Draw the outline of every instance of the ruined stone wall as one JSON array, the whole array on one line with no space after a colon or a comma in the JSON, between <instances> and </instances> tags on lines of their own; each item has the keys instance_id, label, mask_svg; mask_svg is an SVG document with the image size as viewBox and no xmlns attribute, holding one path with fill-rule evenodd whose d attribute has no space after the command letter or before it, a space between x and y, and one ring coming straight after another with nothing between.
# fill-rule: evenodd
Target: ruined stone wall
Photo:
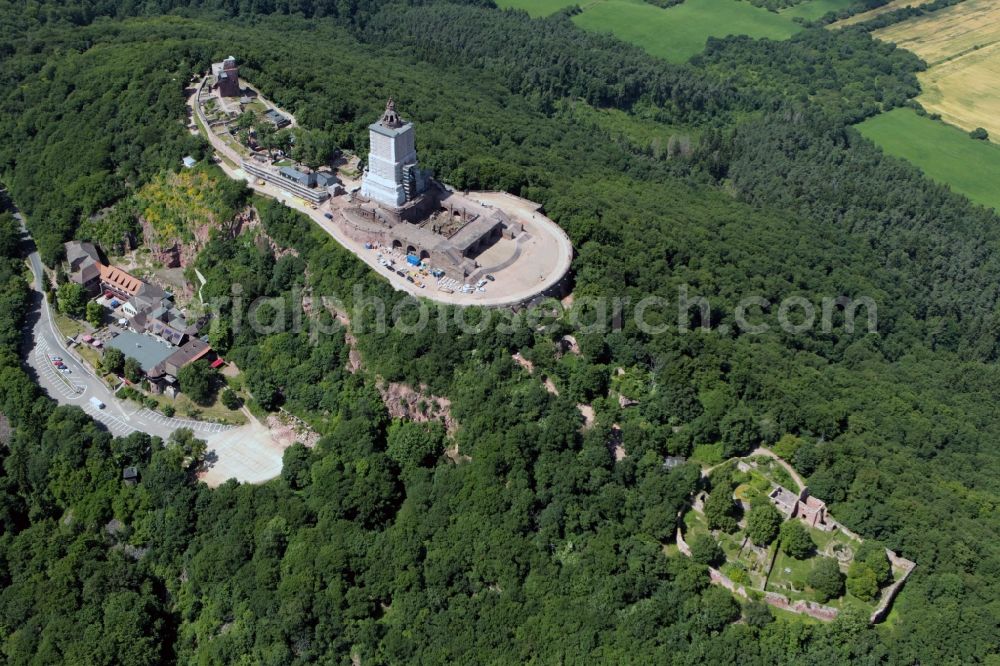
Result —
<instances>
[{"instance_id":1,"label":"ruined stone wall","mask_svg":"<svg viewBox=\"0 0 1000 666\"><path fill-rule=\"evenodd\" d=\"M774 607L800 614L804 614L822 621L830 621L835 620L839 613L838 609L813 602L802 600L798 600L793 602L787 597L778 593L772 592L765 592L765 602Z\"/></svg>"},{"instance_id":2,"label":"ruined stone wall","mask_svg":"<svg viewBox=\"0 0 1000 666\"><path fill-rule=\"evenodd\" d=\"M902 569L904 573L901 578L885 589L883 591L879 604L872 613L870 617L870 622L874 624L883 621L888 614L891 605L896 596L916 566L914 562L901 557L892 551L887 549L886 554L892 566Z\"/></svg>"},{"instance_id":3,"label":"ruined stone wall","mask_svg":"<svg viewBox=\"0 0 1000 666\"><path fill-rule=\"evenodd\" d=\"M678 527L676 531L676 543L678 547L679 551L688 557L691 557L691 553L690 548L684 539L683 540L682 530Z\"/></svg>"}]
</instances>

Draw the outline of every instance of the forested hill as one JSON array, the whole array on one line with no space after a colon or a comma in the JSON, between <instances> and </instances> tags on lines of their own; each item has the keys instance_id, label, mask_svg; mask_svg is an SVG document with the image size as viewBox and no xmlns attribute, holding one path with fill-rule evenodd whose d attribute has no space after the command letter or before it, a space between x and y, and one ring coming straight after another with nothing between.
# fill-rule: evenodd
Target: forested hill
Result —
<instances>
[{"instance_id":1,"label":"forested hill","mask_svg":"<svg viewBox=\"0 0 1000 666\"><path fill-rule=\"evenodd\" d=\"M50 262L85 217L207 148L184 130L184 85L214 59L233 53L245 76L305 124L364 154L367 126L390 93L417 124L420 159L455 187L507 189L541 202L574 239L574 295L628 299L621 330L578 332L566 319L510 332L497 320L475 334L438 328L456 313L444 308L418 333L373 330L371 308L351 321L363 372L347 372L348 343L342 331L232 332L219 349L238 364L261 408L282 407L312 422L322 436L315 449L289 448L281 478L265 485L205 488L184 465L183 447L139 435L113 439L77 408L54 408L21 369L16 349L27 296L12 217L1 215L0 427L0 651L9 663L526 663L969 664L996 661L1000 587L1000 435L995 215L943 189L861 139L847 124L917 93L918 60L856 32L806 31L789 41L716 40L687 66L669 66L611 39L581 33L563 16L537 21L481 3L302 3L296 16L283 3L8 3L0 7L0 171ZM709 582L705 567L669 553L678 509L701 482L694 464L665 471L662 457L712 443L729 456L781 440L795 442L794 463L842 523L919 563L886 624L876 627L851 611L832 624L809 624L738 601ZM407 300L302 216L255 198L270 243L215 236L197 260L210 298L240 283L247 299L287 296L299 287L347 297L358 284L393 307ZM733 325L733 306L747 294L766 297L871 296L878 304L879 332L821 331L743 335ZM729 331L650 334L635 327L632 306L648 295L674 299L682 285L712 301L712 323ZM450 399L458 430L391 420L375 386L379 380L408 382ZM582 354L557 354L555 340L576 332ZM607 446L615 423L628 457L616 462ZM125 465L139 465L143 481L133 488L118 481ZM614 394L627 379L638 405L624 410ZM597 422L586 430L577 403L593 406ZM516 351L535 364L531 376L510 359ZM247 313L225 310L224 324Z\"/></svg>"}]
</instances>

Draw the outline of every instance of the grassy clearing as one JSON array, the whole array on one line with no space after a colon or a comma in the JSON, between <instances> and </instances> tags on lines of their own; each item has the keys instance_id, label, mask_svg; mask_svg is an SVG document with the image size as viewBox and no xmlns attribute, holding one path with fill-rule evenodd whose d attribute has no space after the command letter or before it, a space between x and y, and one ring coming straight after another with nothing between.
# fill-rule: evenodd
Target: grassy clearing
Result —
<instances>
[{"instance_id":1,"label":"grassy clearing","mask_svg":"<svg viewBox=\"0 0 1000 666\"><path fill-rule=\"evenodd\" d=\"M91 367L95 372L99 372L101 356L96 349L89 345L84 344L76 347L77 352Z\"/></svg>"},{"instance_id":2,"label":"grassy clearing","mask_svg":"<svg viewBox=\"0 0 1000 666\"><path fill-rule=\"evenodd\" d=\"M764 482L764 486L756 485L759 491L765 493L771 492L770 484L774 483L792 491L798 493L801 489L799 485L782 465L773 459L767 456L756 456L751 459L758 466L750 471L751 478L761 478Z\"/></svg>"},{"instance_id":3,"label":"grassy clearing","mask_svg":"<svg viewBox=\"0 0 1000 666\"><path fill-rule=\"evenodd\" d=\"M722 462L722 443L714 444L700 444L694 446L690 460L698 463L704 466L712 466Z\"/></svg>"},{"instance_id":4,"label":"grassy clearing","mask_svg":"<svg viewBox=\"0 0 1000 666\"><path fill-rule=\"evenodd\" d=\"M857 0L811 0L780 11L780 14L789 18L796 17L811 21L818 19L830 12L836 12L849 7L857 3Z\"/></svg>"},{"instance_id":5,"label":"grassy clearing","mask_svg":"<svg viewBox=\"0 0 1000 666\"><path fill-rule=\"evenodd\" d=\"M252 99L249 104L246 105L246 109L254 112L258 114L263 114L267 112L268 108L260 99Z\"/></svg>"},{"instance_id":6,"label":"grassy clearing","mask_svg":"<svg viewBox=\"0 0 1000 666\"><path fill-rule=\"evenodd\" d=\"M896 109L870 119L856 126L862 134L882 147L887 153L907 160L920 168L931 178L947 185L978 203L1000 211L1000 189L996 186L1000 173L1000 148L990 143L971 139L963 131L926 117L918 116L912 109Z\"/></svg>"},{"instance_id":7,"label":"grassy clearing","mask_svg":"<svg viewBox=\"0 0 1000 666\"><path fill-rule=\"evenodd\" d=\"M584 3L571 0L496 0L496 4L501 8L507 8L520 9L526 11L531 17L537 17L548 16L565 7L577 4L583 5Z\"/></svg>"},{"instance_id":8,"label":"grassy clearing","mask_svg":"<svg viewBox=\"0 0 1000 666\"><path fill-rule=\"evenodd\" d=\"M801 29L789 18L737 0L687 0L681 5L663 9L639 0L599 0L586 6L582 13L572 18L580 27L597 32L609 32L621 39L640 46L651 54L673 62L683 62L704 50L706 40L711 36L722 38L731 35L746 35L756 38L786 39Z\"/></svg>"},{"instance_id":9,"label":"grassy clearing","mask_svg":"<svg viewBox=\"0 0 1000 666\"><path fill-rule=\"evenodd\" d=\"M73 338L81 333L85 333L89 331L89 326L83 322L69 317L57 311L53 303L52 315L55 326L65 338Z\"/></svg>"},{"instance_id":10,"label":"grassy clearing","mask_svg":"<svg viewBox=\"0 0 1000 666\"><path fill-rule=\"evenodd\" d=\"M652 117L656 110L637 108L634 113L627 113L617 109L599 109L579 100L565 105L564 110L574 121L596 127L616 137L622 137L634 146L643 150L650 149L656 156L665 153L672 138L680 150L691 145L697 141L698 133L690 129L661 122Z\"/></svg>"},{"instance_id":11,"label":"grassy clearing","mask_svg":"<svg viewBox=\"0 0 1000 666\"><path fill-rule=\"evenodd\" d=\"M186 396L181 393L174 399L160 395L150 395L158 404L157 411L161 412L164 405L172 405L175 410L175 418L190 418L207 421L237 425L241 425L247 422L246 416L239 410L231 410L224 406L219 399L221 391L212 405L206 406L197 405Z\"/></svg>"}]
</instances>

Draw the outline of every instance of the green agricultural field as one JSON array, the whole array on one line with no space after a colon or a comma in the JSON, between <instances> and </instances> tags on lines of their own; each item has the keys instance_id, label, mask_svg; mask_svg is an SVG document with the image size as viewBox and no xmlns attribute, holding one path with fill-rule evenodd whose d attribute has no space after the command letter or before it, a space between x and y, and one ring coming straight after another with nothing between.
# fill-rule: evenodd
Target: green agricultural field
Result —
<instances>
[{"instance_id":1,"label":"green agricultural field","mask_svg":"<svg viewBox=\"0 0 1000 666\"><path fill-rule=\"evenodd\" d=\"M889 154L906 159L923 170L930 178L946 184L976 202L1000 211L1000 190L996 186L1000 173L1000 148L988 142L973 140L963 131L927 117L918 116L912 109L896 109L870 119L856 126L863 135L878 144Z\"/></svg>"},{"instance_id":2,"label":"green agricultural field","mask_svg":"<svg viewBox=\"0 0 1000 666\"><path fill-rule=\"evenodd\" d=\"M548 16L565 7L575 4L585 4L582 2L575 2L572 0L496 0L496 4L502 8L511 8L524 10L533 17Z\"/></svg>"},{"instance_id":3,"label":"green agricultural field","mask_svg":"<svg viewBox=\"0 0 1000 666\"><path fill-rule=\"evenodd\" d=\"M830 12L837 12L852 5L857 4L858 0L809 0L781 11L781 15L789 18L798 17L811 21L818 19Z\"/></svg>"},{"instance_id":4,"label":"green agricultural field","mask_svg":"<svg viewBox=\"0 0 1000 666\"><path fill-rule=\"evenodd\" d=\"M596 32L609 32L623 40L636 44L652 54L673 62L683 62L704 50L706 40L711 36L722 38L731 35L746 35L756 38L786 39L801 29L789 18L737 0L686 0L683 4L664 9L639 0L599 0L585 6L584 12L572 18L577 25Z\"/></svg>"}]
</instances>

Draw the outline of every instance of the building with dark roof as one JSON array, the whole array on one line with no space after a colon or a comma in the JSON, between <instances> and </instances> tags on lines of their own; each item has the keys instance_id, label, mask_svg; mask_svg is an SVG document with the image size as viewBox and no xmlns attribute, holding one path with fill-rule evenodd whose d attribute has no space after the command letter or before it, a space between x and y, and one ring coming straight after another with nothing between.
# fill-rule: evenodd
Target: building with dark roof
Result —
<instances>
[{"instance_id":1,"label":"building with dark roof","mask_svg":"<svg viewBox=\"0 0 1000 666\"><path fill-rule=\"evenodd\" d=\"M174 376L178 375L180 369L194 362L207 357L213 352L208 344L197 338L191 338L164 361L163 368L166 373Z\"/></svg>"},{"instance_id":2,"label":"building with dark roof","mask_svg":"<svg viewBox=\"0 0 1000 666\"><path fill-rule=\"evenodd\" d=\"M123 469L122 478L125 483L129 485L135 485L139 479L139 475L138 468L134 466L130 466Z\"/></svg>"},{"instance_id":3,"label":"building with dark roof","mask_svg":"<svg viewBox=\"0 0 1000 666\"><path fill-rule=\"evenodd\" d=\"M290 119L277 111L273 109L269 109L264 115L265 119L272 123L277 128L283 128L289 126L291 123Z\"/></svg>"},{"instance_id":4,"label":"building with dark roof","mask_svg":"<svg viewBox=\"0 0 1000 666\"><path fill-rule=\"evenodd\" d=\"M334 174L329 172L314 172L316 186L319 187L326 188L338 184L338 180Z\"/></svg>"},{"instance_id":5,"label":"building with dark roof","mask_svg":"<svg viewBox=\"0 0 1000 666\"><path fill-rule=\"evenodd\" d=\"M172 307L172 297L164 290L156 285L144 282L141 283L129 301L136 312L150 311L165 307Z\"/></svg>"},{"instance_id":6,"label":"building with dark roof","mask_svg":"<svg viewBox=\"0 0 1000 666\"><path fill-rule=\"evenodd\" d=\"M64 244L69 271L68 270L69 280L85 287L90 294L95 295L99 292L101 275L100 270L102 265L99 253L93 243L77 241L71 241Z\"/></svg>"},{"instance_id":7,"label":"building with dark roof","mask_svg":"<svg viewBox=\"0 0 1000 666\"><path fill-rule=\"evenodd\" d=\"M284 166L279 168L278 172L281 177L294 182L302 186L311 188L316 186L316 176L314 172L306 173L289 166Z\"/></svg>"},{"instance_id":8,"label":"building with dark roof","mask_svg":"<svg viewBox=\"0 0 1000 666\"><path fill-rule=\"evenodd\" d=\"M317 204L328 199L330 195L327 188L315 188L316 180L315 172L307 174L291 167L282 167L278 169L261 164L252 159L248 160L244 159L241 163L242 169L252 177L261 179L286 191L291 195L300 197L312 203ZM303 184L311 181L314 185Z\"/></svg>"},{"instance_id":9,"label":"building with dark roof","mask_svg":"<svg viewBox=\"0 0 1000 666\"><path fill-rule=\"evenodd\" d=\"M101 263L101 258L96 248L92 243L84 241L71 241L64 244L67 260L71 271L76 270L81 266L86 264Z\"/></svg>"}]
</instances>

